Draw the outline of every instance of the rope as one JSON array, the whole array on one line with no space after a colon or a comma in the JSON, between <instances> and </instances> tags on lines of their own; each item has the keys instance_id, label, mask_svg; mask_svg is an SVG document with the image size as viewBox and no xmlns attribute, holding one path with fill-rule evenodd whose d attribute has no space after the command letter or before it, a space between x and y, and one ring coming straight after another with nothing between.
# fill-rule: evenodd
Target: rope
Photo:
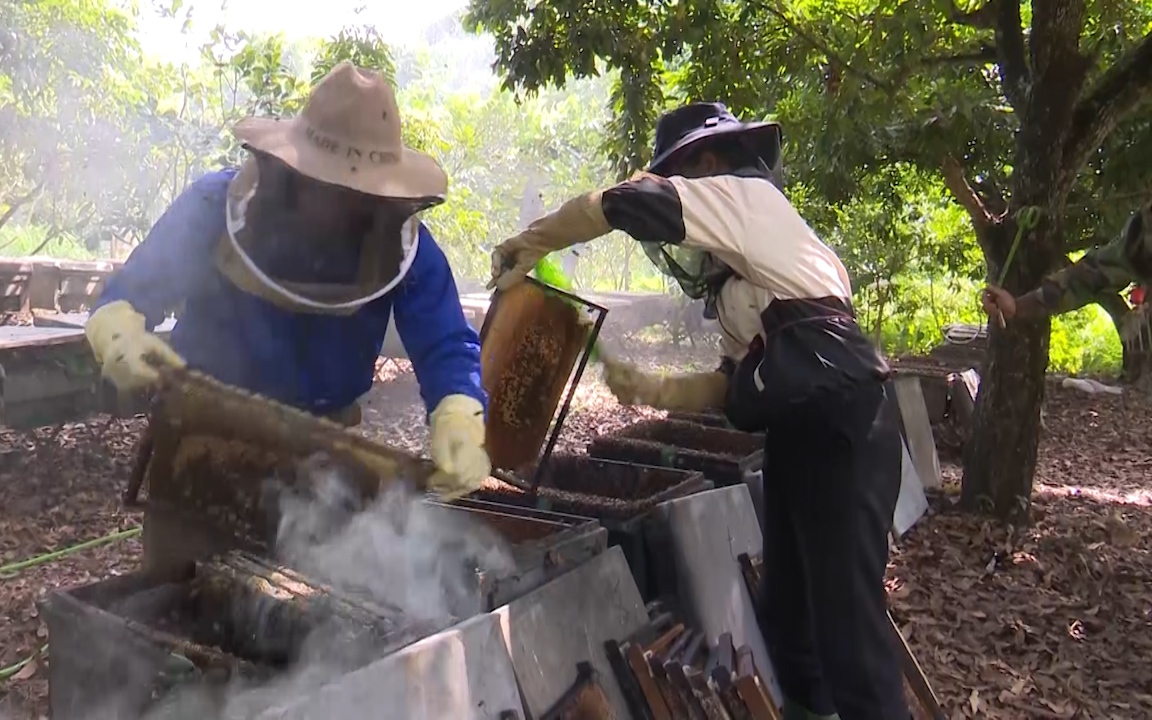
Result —
<instances>
[{"instance_id":1,"label":"rope","mask_svg":"<svg viewBox=\"0 0 1152 720\"><path fill-rule=\"evenodd\" d=\"M138 526L127 530L119 531L103 537L83 542L70 547L36 556L22 561L0 566L0 579L7 579L28 568L48 562L88 549L120 540L136 536L141 532L142 528Z\"/></svg>"},{"instance_id":2,"label":"rope","mask_svg":"<svg viewBox=\"0 0 1152 720\"><path fill-rule=\"evenodd\" d=\"M1016 211L1015 218L1017 226L1016 233L1008 254L1001 269L999 277L995 287L1002 288L1016 252L1025 233L1035 228L1040 218L1041 210L1038 206L1025 206ZM1006 326L1004 314L997 312L998 319L1001 329ZM986 322L983 327L987 327Z\"/></svg>"},{"instance_id":3,"label":"rope","mask_svg":"<svg viewBox=\"0 0 1152 720\"><path fill-rule=\"evenodd\" d=\"M1033 206L1027 206L1017 211L1016 216L1017 228L1015 237L1000 273L996 287L1003 287L1006 276L1021 241L1025 233L1035 228L1039 220L1040 214L1040 208Z\"/></svg>"},{"instance_id":4,"label":"rope","mask_svg":"<svg viewBox=\"0 0 1152 720\"><path fill-rule=\"evenodd\" d=\"M942 334L944 338L949 344L958 345L967 345L982 337L986 337L985 326L981 325L959 324L952 324L945 327Z\"/></svg>"}]
</instances>

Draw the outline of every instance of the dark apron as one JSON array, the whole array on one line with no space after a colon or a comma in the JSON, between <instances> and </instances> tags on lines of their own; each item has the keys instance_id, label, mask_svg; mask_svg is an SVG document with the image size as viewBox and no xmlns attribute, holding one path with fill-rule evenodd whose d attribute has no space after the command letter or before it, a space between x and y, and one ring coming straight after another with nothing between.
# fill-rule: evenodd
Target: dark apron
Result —
<instances>
[{"instance_id":1,"label":"dark apron","mask_svg":"<svg viewBox=\"0 0 1152 720\"><path fill-rule=\"evenodd\" d=\"M763 432L773 424L820 406L820 400L855 391L866 385L883 383L892 375L888 364L857 325L852 307L838 297L774 301L761 314L764 336L755 338L746 355L731 374L725 406L725 414L734 427L747 432Z\"/></svg>"}]
</instances>

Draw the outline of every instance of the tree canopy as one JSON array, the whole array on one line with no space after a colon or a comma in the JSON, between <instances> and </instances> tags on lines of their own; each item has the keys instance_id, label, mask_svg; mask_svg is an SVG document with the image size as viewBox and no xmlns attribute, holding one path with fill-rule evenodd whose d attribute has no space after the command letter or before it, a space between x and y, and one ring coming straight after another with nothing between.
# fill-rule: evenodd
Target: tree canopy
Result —
<instances>
[{"instance_id":1,"label":"tree canopy","mask_svg":"<svg viewBox=\"0 0 1152 720\"><path fill-rule=\"evenodd\" d=\"M472 0L467 23L496 37L497 66L509 90L530 93L609 69L618 72L611 103L615 118L609 146L621 176L646 162L655 117L664 107L695 100L722 100L744 118L773 117L784 124L788 178L810 202L842 211L814 215L815 224L844 231L870 212L860 202L884 202L891 239L906 221L907 198L895 190L893 171L937 178L968 215L991 277L998 277L1016 233L1016 215L1022 208L1037 207L1043 218L1021 246L1005 283L1013 292L1031 288L1073 252L1108 238L1149 188L1148 117L1136 113L1152 96L1152 6L1136 0L1089 3L1085 0L979 1L804 0L643 2ZM978 422L966 468L966 500L973 506L990 502L1003 517L1027 516L1050 327L1046 321L990 330L991 350L978 406ZM898 262L900 245L888 243L885 262ZM878 182L893 190L877 193Z\"/></svg>"}]
</instances>

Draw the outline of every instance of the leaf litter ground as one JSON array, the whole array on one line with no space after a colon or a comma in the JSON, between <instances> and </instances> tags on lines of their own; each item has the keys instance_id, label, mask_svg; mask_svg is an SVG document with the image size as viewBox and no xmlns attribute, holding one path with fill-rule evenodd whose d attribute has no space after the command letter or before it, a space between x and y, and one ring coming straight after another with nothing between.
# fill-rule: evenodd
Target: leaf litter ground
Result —
<instances>
[{"instance_id":1,"label":"leaf litter ground","mask_svg":"<svg viewBox=\"0 0 1152 720\"><path fill-rule=\"evenodd\" d=\"M1152 432L1152 402L1136 396L1087 395L1052 382L1049 391L1031 527L1014 531L953 510L959 487L959 468L944 462L945 491L932 499L932 510L894 549L888 580L893 613L951 718L1152 718ZM99 418L55 428L0 433L0 486L6 490L0 508L0 566L138 525L142 518L119 504L143 420ZM0 580L0 668L32 655L48 639L34 602L50 591L136 569L141 551L136 537L76 554ZM378 369L376 386L364 404L365 433L389 442L422 451L428 441L415 381L406 361L385 361ZM580 452L592 437L659 414L647 409L619 408L592 368L577 395L558 450ZM0 684L0 718L47 717L47 655ZM711 368L715 353L701 350L643 351L632 359L647 367Z\"/></svg>"}]
</instances>

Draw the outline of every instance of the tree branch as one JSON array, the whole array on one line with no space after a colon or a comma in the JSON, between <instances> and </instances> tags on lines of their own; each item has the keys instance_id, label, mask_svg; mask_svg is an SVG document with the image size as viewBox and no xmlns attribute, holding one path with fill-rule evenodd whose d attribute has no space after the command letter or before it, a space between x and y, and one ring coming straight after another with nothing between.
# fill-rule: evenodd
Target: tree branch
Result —
<instances>
[{"instance_id":1,"label":"tree branch","mask_svg":"<svg viewBox=\"0 0 1152 720\"><path fill-rule=\"evenodd\" d=\"M1022 110L1027 99L1028 89L1031 82L1031 72L1028 66L1024 41L1020 7L1020 0L995 0L985 8L994 7L996 15L995 31L996 43L999 57L1000 73L1005 96L1015 109Z\"/></svg>"},{"instance_id":2,"label":"tree branch","mask_svg":"<svg viewBox=\"0 0 1152 720\"><path fill-rule=\"evenodd\" d=\"M953 156L949 155L944 160L941 167L945 184L956 199L968 213L977 229L993 224L994 219L979 196L968 182L963 168Z\"/></svg>"},{"instance_id":3,"label":"tree branch","mask_svg":"<svg viewBox=\"0 0 1152 720\"><path fill-rule=\"evenodd\" d=\"M29 192L22 196L12 199L9 203L8 207L2 216L0 216L0 228L4 227L24 205L38 195L43 185L43 181L39 181Z\"/></svg>"},{"instance_id":4,"label":"tree branch","mask_svg":"<svg viewBox=\"0 0 1152 720\"><path fill-rule=\"evenodd\" d=\"M925 56L918 61L921 66L933 66L957 64L992 62L998 61L999 57L997 47L990 45L986 45L976 50L951 55L933 56Z\"/></svg>"},{"instance_id":5,"label":"tree branch","mask_svg":"<svg viewBox=\"0 0 1152 720\"><path fill-rule=\"evenodd\" d=\"M1072 126L1064 146L1064 161L1065 173L1075 176L1092 155L1103 143L1111 132L1132 112L1152 98L1152 31L1100 76L1092 89L1077 103L1073 112Z\"/></svg>"},{"instance_id":6,"label":"tree branch","mask_svg":"<svg viewBox=\"0 0 1152 720\"><path fill-rule=\"evenodd\" d=\"M864 79L876 87L887 92L893 92L893 87L868 71L859 69L849 64L831 50L828 44L802 28L788 16L778 2L770 2L763 5L764 9L779 19L788 29L836 64L848 71Z\"/></svg>"},{"instance_id":7,"label":"tree branch","mask_svg":"<svg viewBox=\"0 0 1152 720\"><path fill-rule=\"evenodd\" d=\"M998 185L992 178L986 177L977 178L970 183L977 197L981 199L990 215L994 217L1005 214L1008 209L1008 201Z\"/></svg>"}]
</instances>

